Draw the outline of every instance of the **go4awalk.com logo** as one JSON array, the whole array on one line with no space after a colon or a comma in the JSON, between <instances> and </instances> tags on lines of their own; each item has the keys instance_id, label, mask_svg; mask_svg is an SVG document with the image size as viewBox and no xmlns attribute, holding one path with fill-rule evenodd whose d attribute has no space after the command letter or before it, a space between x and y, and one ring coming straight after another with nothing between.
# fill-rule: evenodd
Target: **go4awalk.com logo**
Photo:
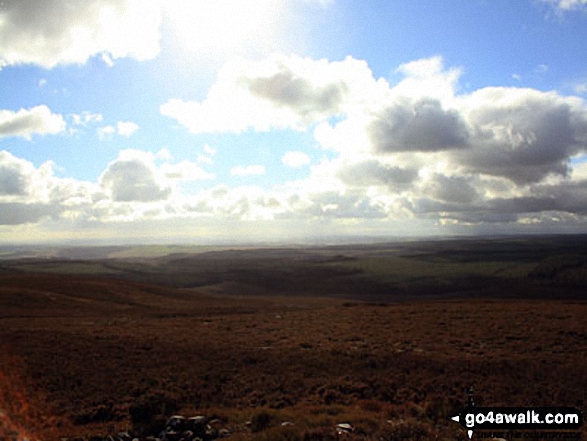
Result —
<instances>
[{"instance_id":1,"label":"go4awalk.com logo","mask_svg":"<svg viewBox=\"0 0 587 441\"><path fill-rule=\"evenodd\" d=\"M515 407L476 407L470 395L468 406L457 415L450 418L465 427L470 440L475 430L487 430L504 432L514 430L557 431L571 431L579 429L583 422L583 415L581 411L575 408L563 407L529 407L525 408Z\"/></svg>"}]
</instances>

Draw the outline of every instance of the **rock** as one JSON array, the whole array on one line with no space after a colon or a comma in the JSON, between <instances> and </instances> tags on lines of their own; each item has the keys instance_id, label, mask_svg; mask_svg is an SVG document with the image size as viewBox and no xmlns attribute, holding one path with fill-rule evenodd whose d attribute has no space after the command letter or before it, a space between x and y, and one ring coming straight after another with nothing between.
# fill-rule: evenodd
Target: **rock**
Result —
<instances>
[{"instance_id":1,"label":"rock","mask_svg":"<svg viewBox=\"0 0 587 441\"><path fill-rule=\"evenodd\" d=\"M206 440L210 440L217 439L218 437L218 431L214 429L209 425L206 426L206 431L204 439Z\"/></svg>"},{"instance_id":2,"label":"rock","mask_svg":"<svg viewBox=\"0 0 587 441\"><path fill-rule=\"evenodd\" d=\"M170 429L174 431L180 432L184 430L186 425L186 418L182 416L178 415L174 415L169 418L166 423L166 428Z\"/></svg>"},{"instance_id":3,"label":"rock","mask_svg":"<svg viewBox=\"0 0 587 441\"><path fill-rule=\"evenodd\" d=\"M116 438L120 441L132 441L132 438L130 434L129 433L125 431L126 432L119 432L116 436Z\"/></svg>"},{"instance_id":4,"label":"rock","mask_svg":"<svg viewBox=\"0 0 587 441\"><path fill-rule=\"evenodd\" d=\"M187 430L182 433L179 441L191 441L195 438L194 434L191 430Z\"/></svg>"},{"instance_id":5,"label":"rock","mask_svg":"<svg viewBox=\"0 0 587 441\"><path fill-rule=\"evenodd\" d=\"M198 438L202 439L206 438L207 434L207 425L208 419L203 416L196 416L188 419L186 423L186 428L193 433L194 438Z\"/></svg>"},{"instance_id":6,"label":"rock","mask_svg":"<svg viewBox=\"0 0 587 441\"><path fill-rule=\"evenodd\" d=\"M231 432L227 429L223 428L218 431L218 437L221 438L225 438L229 436L230 436Z\"/></svg>"},{"instance_id":7,"label":"rock","mask_svg":"<svg viewBox=\"0 0 587 441\"><path fill-rule=\"evenodd\" d=\"M208 423L213 429L218 430L223 426L223 421L218 418L217 418L210 420Z\"/></svg>"},{"instance_id":8,"label":"rock","mask_svg":"<svg viewBox=\"0 0 587 441\"><path fill-rule=\"evenodd\" d=\"M350 424L346 423L340 423L336 425L336 428L337 434L351 433L355 430L354 429Z\"/></svg>"},{"instance_id":9,"label":"rock","mask_svg":"<svg viewBox=\"0 0 587 441\"><path fill-rule=\"evenodd\" d=\"M162 438L166 441L179 441L182 432L173 430L166 430L164 434L164 438Z\"/></svg>"}]
</instances>

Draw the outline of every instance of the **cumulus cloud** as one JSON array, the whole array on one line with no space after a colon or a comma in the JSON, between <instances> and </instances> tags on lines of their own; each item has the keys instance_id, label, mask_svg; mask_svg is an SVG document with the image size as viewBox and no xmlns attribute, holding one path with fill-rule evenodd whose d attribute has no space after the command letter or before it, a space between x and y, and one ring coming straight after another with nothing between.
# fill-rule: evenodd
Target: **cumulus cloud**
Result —
<instances>
[{"instance_id":1,"label":"cumulus cloud","mask_svg":"<svg viewBox=\"0 0 587 441\"><path fill-rule=\"evenodd\" d=\"M199 195L180 207L176 206L174 213L270 219L386 219L434 222L440 225L498 223L502 224L564 221L585 222L587 168L575 162L587 153L587 106L580 98L532 89L511 87L488 87L463 94L459 88L460 68L445 68L440 56L403 64L397 71L404 76L395 85L374 77L366 65L350 58L338 63L289 57L273 57L266 61L242 62L224 70L204 101L197 103L180 103L187 111L175 118L195 133L222 127L222 121L227 119L228 131L314 127L313 135L321 148L332 151L335 156L310 167L310 177L286 184L280 191L258 190L234 194L234 188ZM308 165L310 160L304 152L290 151L281 160L288 167ZM230 171L233 175L244 176L265 173L263 166L239 166Z\"/></svg>"},{"instance_id":2,"label":"cumulus cloud","mask_svg":"<svg viewBox=\"0 0 587 441\"><path fill-rule=\"evenodd\" d=\"M139 127L136 123L128 121L119 121L117 124L117 132L120 136L129 137L135 132L139 129Z\"/></svg>"},{"instance_id":3,"label":"cumulus cloud","mask_svg":"<svg viewBox=\"0 0 587 441\"><path fill-rule=\"evenodd\" d=\"M69 213L78 216L101 198L99 187L88 182L55 177L53 170L54 166L50 161L35 167L31 162L17 157L6 151L0 151L0 225L15 225L41 222L46 219L57 220L69 211Z\"/></svg>"},{"instance_id":4,"label":"cumulus cloud","mask_svg":"<svg viewBox=\"0 0 587 441\"><path fill-rule=\"evenodd\" d=\"M153 59L159 53L159 28L161 20L160 6L158 1L145 2L140 0L90 0L82 2L74 0L7 0L0 13L0 67L10 65L33 64L48 68L61 64L83 64L93 55L103 54L110 60L126 57L142 60Z\"/></svg>"},{"instance_id":5,"label":"cumulus cloud","mask_svg":"<svg viewBox=\"0 0 587 441\"><path fill-rule=\"evenodd\" d=\"M402 98L407 99L421 98L434 99L447 104L450 103L455 93L461 73L461 68L453 68L445 69L442 57L438 56L416 60L406 63L400 65L396 71L404 76L401 82L394 86L391 92L392 99Z\"/></svg>"},{"instance_id":6,"label":"cumulus cloud","mask_svg":"<svg viewBox=\"0 0 587 441\"><path fill-rule=\"evenodd\" d=\"M343 192L330 190L324 191L317 191L300 196L294 196L290 198L289 203L293 211L281 216L282 218L295 217L300 217L326 219L382 219L387 217L387 213L385 207L363 192L355 190L348 190Z\"/></svg>"},{"instance_id":7,"label":"cumulus cloud","mask_svg":"<svg viewBox=\"0 0 587 441\"><path fill-rule=\"evenodd\" d=\"M113 135L116 131L116 127L110 125L108 126L101 127L96 130L99 139L102 140L106 139Z\"/></svg>"},{"instance_id":8,"label":"cumulus cloud","mask_svg":"<svg viewBox=\"0 0 587 441\"><path fill-rule=\"evenodd\" d=\"M346 185L362 187L384 185L394 190L407 189L418 176L418 171L415 169L403 168L395 166L390 166L373 159L361 162L342 165L337 172L338 176Z\"/></svg>"},{"instance_id":9,"label":"cumulus cloud","mask_svg":"<svg viewBox=\"0 0 587 441\"><path fill-rule=\"evenodd\" d=\"M404 64L397 70L406 77L393 86L372 78L372 84L379 82L380 98L371 100L368 106L356 107L339 121L324 121L315 128L314 136L322 148L335 151L340 158L312 168L312 174L297 194L310 194L309 189L323 188L323 193L340 194L350 190L367 198L371 205L390 215L468 224L484 223L541 222L554 216L567 219L571 216L582 216L583 191L584 167L571 164L571 159L587 154L587 107L582 99L539 90L510 87L487 87L468 93L458 93L459 69L444 69L440 57ZM330 210L338 205L325 205Z\"/></svg>"},{"instance_id":10,"label":"cumulus cloud","mask_svg":"<svg viewBox=\"0 0 587 441\"><path fill-rule=\"evenodd\" d=\"M404 151L434 151L454 149L465 147L468 142L469 134L466 126L457 112L453 110L445 110L439 101L431 99L423 99L413 103L397 103L385 109L368 127L368 131L373 147L377 153L384 153Z\"/></svg>"},{"instance_id":11,"label":"cumulus cloud","mask_svg":"<svg viewBox=\"0 0 587 441\"><path fill-rule=\"evenodd\" d=\"M306 119L311 120L314 115L336 113L342 101L342 96L345 88L344 83L338 84L329 84L322 87L316 87L307 79L299 76L286 66L282 66L280 71L269 77L246 78L244 81L252 95L271 102L278 107L290 108L296 113Z\"/></svg>"},{"instance_id":12,"label":"cumulus cloud","mask_svg":"<svg viewBox=\"0 0 587 441\"><path fill-rule=\"evenodd\" d=\"M253 165L243 166L239 165L234 167L230 170L231 175L239 177L265 175L265 167L262 165Z\"/></svg>"},{"instance_id":13,"label":"cumulus cloud","mask_svg":"<svg viewBox=\"0 0 587 441\"><path fill-rule=\"evenodd\" d=\"M471 204L478 200L479 196L475 188L474 179L470 177L452 176L447 176L440 174L434 174L428 181L423 193L430 194L434 199L450 203L467 204Z\"/></svg>"},{"instance_id":14,"label":"cumulus cloud","mask_svg":"<svg viewBox=\"0 0 587 441\"><path fill-rule=\"evenodd\" d=\"M42 219L48 217L57 217L62 210L57 206L49 204L38 203L0 202L0 225L17 225L29 223L36 223Z\"/></svg>"},{"instance_id":15,"label":"cumulus cloud","mask_svg":"<svg viewBox=\"0 0 587 441\"><path fill-rule=\"evenodd\" d=\"M129 137L139 129L139 127L136 123L128 121L118 121L116 126L110 125L104 126L97 129L97 134L99 139L102 140L107 139L117 133L120 136ZM102 121L100 119L96 121Z\"/></svg>"},{"instance_id":16,"label":"cumulus cloud","mask_svg":"<svg viewBox=\"0 0 587 441\"><path fill-rule=\"evenodd\" d=\"M490 224L524 225L559 222L582 226L587 220L587 104L581 98L527 88L507 87L487 87L464 93L459 87L460 68L445 68L440 56L403 64L397 72L404 76L394 84L374 77L365 62L348 58L339 62L278 56L259 61L239 61L227 64L202 102L169 101L160 109L193 132L290 129L308 130L324 153L321 162L312 165L306 153L294 149L282 156L282 164L291 167L308 166L308 177L269 188L215 186L187 194L182 182L211 180L215 176L206 171L206 164L212 164L216 150L206 145L196 152L194 161L175 161L167 148L155 154L133 150L124 151L106 167L97 183L66 181L53 176L50 165L38 167L4 152L0 157L0 200L23 208L22 220L68 218L106 222L164 219L258 220L299 221L316 220L347 225L365 221L386 229L388 221L427 225ZM234 176L265 175L264 165L238 165L229 172ZM93 121L96 117L80 115L76 124ZM110 125L111 136L119 132L118 125Z\"/></svg>"},{"instance_id":17,"label":"cumulus cloud","mask_svg":"<svg viewBox=\"0 0 587 441\"><path fill-rule=\"evenodd\" d=\"M19 195L19 196L26 195L29 191L31 183L32 174L34 173L34 168L31 163L16 157L6 151L0 151L0 196Z\"/></svg>"},{"instance_id":18,"label":"cumulus cloud","mask_svg":"<svg viewBox=\"0 0 587 441\"><path fill-rule=\"evenodd\" d=\"M237 60L226 64L218 74L218 78L203 101L199 102L170 99L160 107L161 114L173 118L193 133L233 132L238 134L251 128L258 132L288 128L303 130L309 125L349 111L351 106L356 105L375 95L380 85L372 81L372 74L365 62L349 57L339 63L298 57L274 56L268 59L260 61Z\"/></svg>"},{"instance_id":19,"label":"cumulus cloud","mask_svg":"<svg viewBox=\"0 0 587 441\"><path fill-rule=\"evenodd\" d=\"M119 202L129 202L133 201L142 202L148 202L168 199L171 194L172 189L164 181L161 176L155 165L153 156L145 153L131 150L126 150L121 152L118 158L110 163L100 178L100 185L111 193L112 199Z\"/></svg>"},{"instance_id":20,"label":"cumulus cloud","mask_svg":"<svg viewBox=\"0 0 587 441\"><path fill-rule=\"evenodd\" d=\"M135 202L144 203L169 200L173 198L177 182L201 181L213 179L215 176L201 168L197 163L186 160L175 163L170 162L172 158L165 148L156 154L139 150L128 149L120 152L118 158L109 163L99 180L100 186L109 193L113 202Z\"/></svg>"},{"instance_id":21,"label":"cumulus cloud","mask_svg":"<svg viewBox=\"0 0 587 441\"><path fill-rule=\"evenodd\" d=\"M311 161L309 156L305 153L300 151L287 151L282 158L282 163L287 166L293 168L298 168L310 164Z\"/></svg>"},{"instance_id":22,"label":"cumulus cloud","mask_svg":"<svg viewBox=\"0 0 587 441\"><path fill-rule=\"evenodd\" d=\"M453 159L470 171L505 177L520 184L540 181L550 174L567 175L570 157L584 151L587 147L587 109L584 103L577 98L561 96L554 92L543 92L531 89L501 88L485 88L463 97L461 111L470 126L471 136L469 140L470 148L454 153Z\"/></svg>"},{"instance_id":23,"label":"cumulus cloud","mask_svg":"<svg viewBox=\"0 0 587 441\"><path fill-rule=\"evenodd\" d=\"M66 124L62 115L53 113L45 104L28 109L21 109L17 111L5 110L0 110L0 137L17 136L30 140L33 134L45 135L48 134L56 134L65 130Z\"/></svg>"}]
</instances>

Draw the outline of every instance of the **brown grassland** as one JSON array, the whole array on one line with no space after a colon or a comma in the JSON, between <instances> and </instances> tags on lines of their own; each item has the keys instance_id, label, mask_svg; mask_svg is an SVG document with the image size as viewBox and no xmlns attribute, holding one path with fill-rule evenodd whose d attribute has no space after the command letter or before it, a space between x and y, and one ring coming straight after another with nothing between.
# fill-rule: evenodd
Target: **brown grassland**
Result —
<instances>
[{"instance_id":1,"label":"brown grassland","mask_svg":"<svg viewBox=\"0 0 587 441\"><path fill-rule=\"evenodd\" d=\"M466 403L466 389L473 386L478 406L578 406L585 413L584 400L587 389L587 251L587 239L580 237L431 242L293 249L255 249L170 253L141 257L135 248L123 259L125 250L117 249L85 258L79 249L75 257L18 256L0 262L0 410L6 437L14 425L35 438L89 437L144 427L172 414L203 415L219 418L234 440L336 440L335 424L348 422L356 429L344 439L386 440L465 439L463 428L448 419Z\"/></svg>"}]
</instances>

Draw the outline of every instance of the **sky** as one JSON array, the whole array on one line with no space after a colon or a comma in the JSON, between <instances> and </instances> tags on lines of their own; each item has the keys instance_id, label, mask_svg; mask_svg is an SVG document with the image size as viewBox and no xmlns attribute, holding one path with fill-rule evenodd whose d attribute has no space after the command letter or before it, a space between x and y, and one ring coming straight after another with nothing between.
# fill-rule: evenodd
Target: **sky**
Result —
<instances>
[{"instance_id":1,"label":"sky","mask_svg":"<svg viewBox=\"0 0 587 441\"><path fill-rule=\"evenodd\" d=\"M209 243L318 242L339 239L502 234L587 233L587 13L587 0L363 0L0 0L0 243Z\"/></svg>"}]
</instances>

